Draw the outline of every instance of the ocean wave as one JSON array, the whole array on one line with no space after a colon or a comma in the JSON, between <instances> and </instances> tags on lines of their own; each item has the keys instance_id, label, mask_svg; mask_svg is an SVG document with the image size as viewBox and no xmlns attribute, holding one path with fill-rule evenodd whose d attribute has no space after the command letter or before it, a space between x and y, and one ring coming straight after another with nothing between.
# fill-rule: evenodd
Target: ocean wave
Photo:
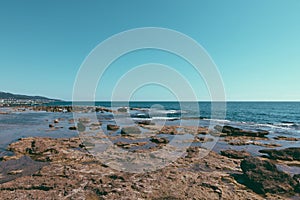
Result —
<instances>
[{"instance_id":1,"label":"ocean wave","mask_svg":"<svg viewBox=\"0 0 300 200\"><path fill-rule=\"evenodd\" d=\"M209 121L210 121L222 123L230 123L231 121L230 120L220 119L205 119L205 118L202 120Z\"/></svg>"},{"instance_id":2,"label":"ocean wave","mask_svg":"<svg viewBox=\"0 0 300 200\"><path fill-rule=\"evenodd\" d=\"M132 120L137 121L144 121L159 120L165 120L169 121L176 120L180 120L180 118L172 117L158 117L144 118L133 118L135 117L131 118Z\"/></svg>"},{"instance_id":3,"label":"ocean wave","mask_svg":"<svg viewBox=\"0 0 300 200\"><path fill-rule=\"evenodd\" d=\"M174 120L178 120L181 118L171 117L152 117L153 120L169 120L167 121Z\"/></svg>"},{"instance_id":4,"label":"ocean wave","mask_svg":"<svg viewBox=\"0 0 300 200\"><path fill-rule=\"evenodd\" d=\"M288 126L284 126L281 124L255 124L256 126L263 127L267 127L273 129L290 130L293 129L292 127Z\"/></svg>"},{"instance_id":5,"label":"ocean wave","mask_svg":"<svg viewBox=\"0 0 300 200\"><path fill-rule=\"evenodd\" d=\"M176 110L159 110L153 109L155 110L151 109L150 108L149 113L154 114L177 114L186 113L186 111Z\"/></svg>"}]
</instances>

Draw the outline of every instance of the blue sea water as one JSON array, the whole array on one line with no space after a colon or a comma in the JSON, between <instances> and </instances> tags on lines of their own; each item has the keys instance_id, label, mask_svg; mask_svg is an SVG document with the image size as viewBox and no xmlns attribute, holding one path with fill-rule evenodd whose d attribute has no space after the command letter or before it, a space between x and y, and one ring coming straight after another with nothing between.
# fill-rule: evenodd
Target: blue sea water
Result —
<instances>
[{"instance_id":1,"label":"blue sea water","mask_svg":"<svg viewBox=\"0 0 300 200\"><path fill-rule=\"evenodd\" d=\"M270 131L269 137L284 136L300 138L300 102L226 102L226 110L217 110L217 112L224 112L224 118L215 118L222 115L215 115L212 118L211 102L119 102L77 102L76 105L89 106L93 105L110 108L116 110L121 107L129 107L131 118L138 120L154 120L158 121L162 119L166 120L170 124L175 124L182 120L188 121L197 120L201 126L208 126L211 121L225 125L229 125L245 129L254 130L260 129ZM8 144L17 140L18 138L35 136L52 137L72 137L77 135L77 131L71 131L67 128L74 125L68 121L73 118L72 113L52 113L27 111L29 112L12 112L7 115L0 115L0 156L7 153L5 150ZM109 113L97 113L99 119L105 120L110 123L113 121L113 116ZM49 123L58 118L62 118L58 128L54 130L49 130ZM275 141L282 144L283 147L290 146L300 146L299 142ZM63 106L72 105L72 102L57 102L48 105L61 105ZM220 105L225 106L220 102L215 105Z\"/></svg>"},{"instance_id":2,"label":"blue sea water","mask_svg":"<svg viewBox=\"0 0 300 200\"><path fill-rule=\"evenodd\" d=\"M218 122L222 125L230 125L245 129L255 130L260 129L269 131L275 135L284 135L296 137L300 137L300 102L225 102L227 103L219 102L212 103L210 102L79 102L74 105L91 105L107 107L115 110L121 107L127 107L132 110L130 111L132 119L180 119L185 120L200 119L199 125L204 126L208 126L210 121ZM72 102L61 102L58 104L68 105L72 105ZM212 114L212 105L216 107ZM222 113L219 116L218 112Z\"/></svg>"},{"instance_id":3,"label":"blue sea water","mask_svg":"<svg viewBox=\"0 0 300 200\"><path fill-rule=\"evenodd\" d=\"M262 124L292 125L300 125L300 102L227 102L225 111L226 115L226 120L238 122L246 122ZM145 109L149 109L158 107L163 110L170 111L179 111L177 112L169 112L167 116L182 117L192 117L211 118L211 102L166 102L107 102L80 102L75 105L90 105L101 106L109 108L125 107ZM48 105L72 105L72 102L57 102ZM196 112L198 106L201 113ZM214 104L220 104L224 105L224 103L218 103L218 102Z\"/></svg>"}]
</instances>

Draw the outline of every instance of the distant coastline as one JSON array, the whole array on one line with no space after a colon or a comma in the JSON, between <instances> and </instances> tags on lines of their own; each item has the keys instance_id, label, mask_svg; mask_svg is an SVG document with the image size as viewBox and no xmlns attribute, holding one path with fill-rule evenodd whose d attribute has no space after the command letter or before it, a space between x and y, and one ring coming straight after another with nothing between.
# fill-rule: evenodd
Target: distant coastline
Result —
<instances>
[{"instance_id":1,"label":"distant coastline","mask_svg":"<svg viewBox=\"0 0 300 200\"><path fill-rule=\"evenodd\" d=\"M0 107L6 107L24 105L36 105L45 104L53 102L63 102L62 100L58 99L52 99L47 97L39 96L32 96L26 95L16 94L5 92L0 92Z\"/></svg>"}]
</instances>

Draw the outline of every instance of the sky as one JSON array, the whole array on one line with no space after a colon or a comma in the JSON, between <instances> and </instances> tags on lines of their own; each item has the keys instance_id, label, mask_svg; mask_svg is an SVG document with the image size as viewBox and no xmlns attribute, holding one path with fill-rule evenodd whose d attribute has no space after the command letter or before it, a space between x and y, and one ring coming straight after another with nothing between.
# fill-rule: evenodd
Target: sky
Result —
<instances>
[{"instance_id":1,"label":"sky","mask_svg":"<svg viewBox=\"0 0 300 200\"><path fill-rule=\"evenodd\" d=\"M226 100L231 101L300 101L300 0L228 0L224 1L214 0L205 1L199 0L180 1L176 0L127 0L91 0L87 1L77 0L0 0L0 67L1 71L0 86L0 91L32 95L40 95L67 100L72 100L74 83L80 68L92 50L102 42L114 35L130 29L146 27L160 27L174 30L182 33L192 38L204 48L216 65L224 84ZM147 49L128 53L112 63L99 82L95 95L96 100L110 100L114 88L122 76L135 67L141 65L149 63L160 63L171 67L188 80L198 100L210 100L211 97L204 78L196 74L189 63L179 57L168 52ZM131 100L176 100L176 92L157 84L148 84L132 92ZM159 79L168 79L168 73L158 73ZM120 92L116 95L121 101L127 94ZM146 77L147 74L140 73L136 78ZM178 90L182 90L180 82L176 86ZM99 55L100 60L106 55ZM126 88L126 80L123 86Z\"/></svg>"}]
</instances>

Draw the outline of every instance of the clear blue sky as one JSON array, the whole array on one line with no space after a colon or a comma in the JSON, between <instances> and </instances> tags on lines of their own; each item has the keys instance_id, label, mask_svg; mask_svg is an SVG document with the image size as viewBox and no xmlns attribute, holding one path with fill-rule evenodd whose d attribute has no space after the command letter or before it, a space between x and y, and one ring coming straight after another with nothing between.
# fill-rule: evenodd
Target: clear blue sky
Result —
<instances>
[{"instance_id":1,"label":"clear blue sky","mask_svg":"<svg viewBox=\"0 0 300 200\"><path fill-rule=\"evenodd\" d=\"M300 0L225 0L209 0L205 1L197 0L184 1L174 0L127 0L91 0L87 1L79 0L1 0L0 5L0 66L1 70L0 91L27 94L42 95L69 100L72 96L73 84L78 70L88 53L101 42L114 34L133 28L144 27L164 27L179 31L193 38L205 48L216 64L222 76L228 100L300 100ZM122 58L115 63L96 96L99 100L107 98L113 84L113 74L121 74L120 65L127 65L127 69L138 64L161 61L180 69L185 63L161 52L151 53L144 51ZM172 95L165 90L156 86L149 86L136 92L135 99L170 99ZM207 96L198 80L185 67L181 72L186 74L197 92L199 100L206 100Z\"/></svg>"}]
</instances>

